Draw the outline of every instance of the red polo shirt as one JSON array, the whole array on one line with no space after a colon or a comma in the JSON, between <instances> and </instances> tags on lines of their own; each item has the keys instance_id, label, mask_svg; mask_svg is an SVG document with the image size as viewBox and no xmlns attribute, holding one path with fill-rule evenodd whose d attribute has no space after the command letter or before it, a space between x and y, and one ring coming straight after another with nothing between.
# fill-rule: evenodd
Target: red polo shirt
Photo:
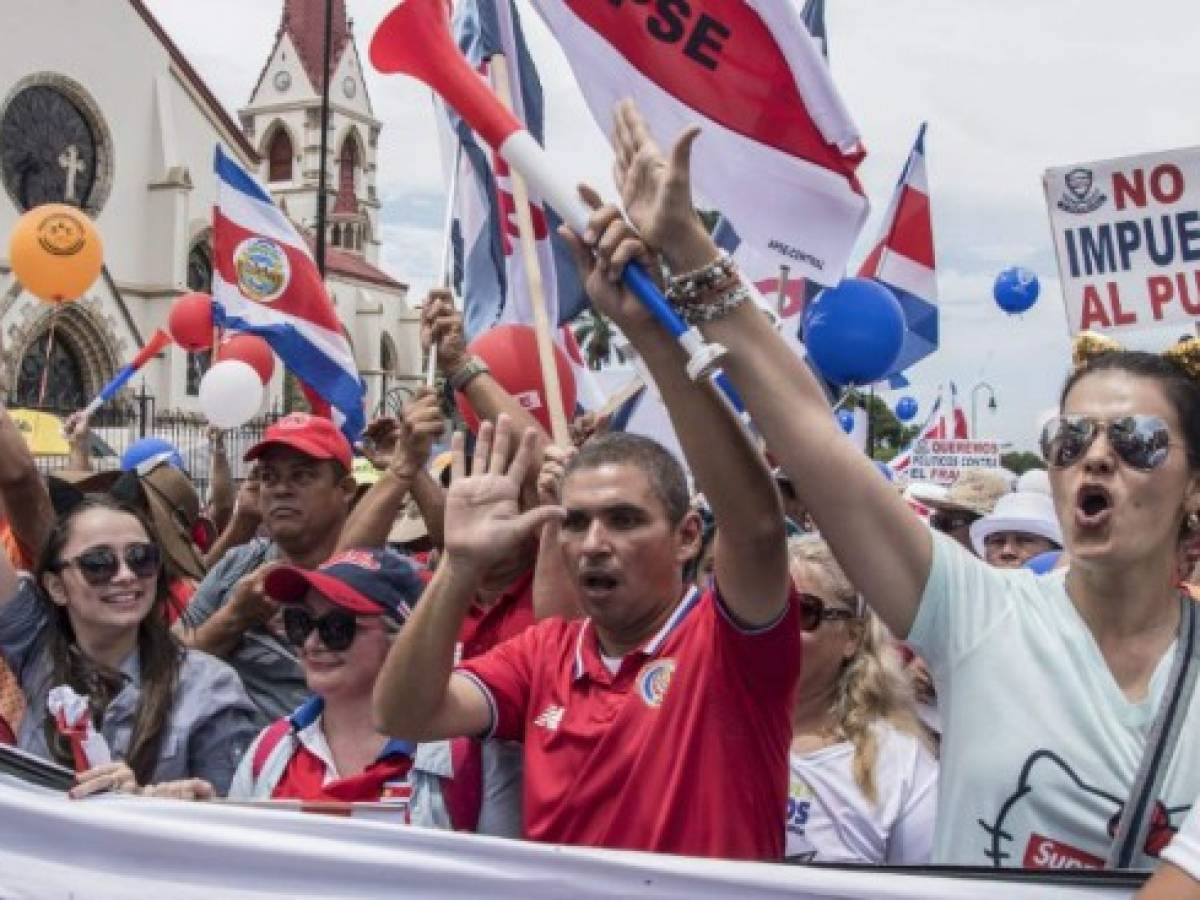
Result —
<instances>
[{"instance_id":1,"label":"red polo shirt","mask_svg":"<svg viewBox=\"0 0 1200 900\"><path fill-rule=\"evenodd\" d=\"M481 687L493 708L493 736L525 742L524 825L526 838L539 841L737 859L782 859L784 848L791 701L800 668L801 643L794 595L780 621L764 629L744 631L733 623L719 594L692 589L659 632L639 650L625 656L615 676L604 666L591 620L548 619L458 669Z\"/></svg>"},{"instance_id":2,"label":"red polo shirt","mask_svg":"<svg viewBox=\"0 0 1200 900\"><path fill-rule=\"evenodd\" d=\"M459 636L461 661L474 658L524 631L535 623L533 608L533 590L534 572L532 566L529 571L519 577L490 605L472 604L462 625Z\"/></svg>"}]
</instances>

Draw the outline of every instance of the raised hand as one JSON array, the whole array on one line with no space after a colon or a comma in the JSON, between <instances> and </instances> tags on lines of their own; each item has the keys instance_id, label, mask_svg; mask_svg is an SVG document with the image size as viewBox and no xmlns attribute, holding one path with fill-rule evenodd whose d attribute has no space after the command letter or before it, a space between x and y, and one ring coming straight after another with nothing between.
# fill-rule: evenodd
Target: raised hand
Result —
<instances>
[{"instance_id":1,"label":"raised hand","mask_svg":"<svg viewBox=\"0 0 1200 900\"><path fill-rule=\"evenodd\" d=\"M90 418L84 410L78 410L70 414L63 422L63 435L72 444L82 441L87 441L90 435Z\"/></svg>"},{"instance_id":2,"label":"raised hand","mask_svg":"<svg viewBox=\"0 0 1200 900\"><path fill-rule=\"evenodd\" d=\"M440 438L445 429L445 421L441 412L439 395L431 388L423 386L405 405L396 429L397 440L389 465L390 469L396 474L403 477L413 477L424 467L429 458L433 444Z\"/></svg>"},{"instance_id":3,"label":"raised hand","mask_svg":"<svg viewBox=\"0 0 1200 900\"><path fill-rule=\"evenodd\" d=\"M515 455L509 460L513 439L511 420L502 414L494 428L488 421L480 426L469 476L467 472L463 433L455 433L452 442L452 482L446 497L444 525L446 558L456 568L479 577L495 564L512 556L541 524L565 514L559 506L540 506L521 514L519 508L521 485L535 452L537 436L533 429L527 429L520 439Z\"/></svg>"},{"instance_id":4,"label":"raised hand","mask_svg":"<svg viewBox=\"0 0 1200 900\"><path fill-rule=\"evenodd\" d=\"M589 296L597 308L610 317L624 330L651 322L653 318L646 306L631 293L620 279L625 266L637 258L652 276L657 276L660 268L656 257L649 252L646 245L618 208L612 205L603 205L598 194L585 184L579 188L580 196L593 211L583 236L577 236L564 226L558 231L571 250Z\"/></svg>"},{"instance_id":5,"label":"raised hand","mask_svg":"<svg viewBox=\"0 0 1200 900\"><path fill-rule=\"evenodd\" d=\"M538 500L541 505L561 505L561 490L565 475L566 468L578 451L575 447L566 448L551 444L543 447L543 462L537 483Z\"/></svg>"},{"instance_id":6,"label":"raised hand","mask_svg":"<svg viewBox=\"0 0 1200 900\"><path fill-rule=\"evenodd\" d=\"M664 155L650 134L645 121L631 100L624 100L616 108L614 126L614 179L629 219L648 243L656 249L665 249L684 227L692 227L699 222L692 201L690 182L691 147L701 130L695 126L687 129L678 138L669 158Z\"/></svg>"},{"instance_id":7,"label":"raised hand","mask_svg":"<svg viewBox=\"0 0 1200 900\"><path fill-rule=\"evenodd\" d=\"M465 338L461 314L455 309L451 292L444 289L435 289L430 291L422 308L420 330L421 346L427 351L433 346L437 345L437 362L439 371L448 377L469 359Z\"/></svg>"}]
</instances>

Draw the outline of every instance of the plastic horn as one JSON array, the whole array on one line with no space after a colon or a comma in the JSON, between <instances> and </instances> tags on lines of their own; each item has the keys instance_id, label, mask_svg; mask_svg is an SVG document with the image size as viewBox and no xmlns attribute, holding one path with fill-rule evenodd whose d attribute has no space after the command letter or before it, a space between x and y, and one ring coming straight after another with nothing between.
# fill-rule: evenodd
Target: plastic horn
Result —
<instances>
[{"instance_id":1,"label":"plastic horn","mask_svg":"<svg viewBox=\"0 0 1200 900\"><path fill-rule=\"evenodd\" d=\"M569 228L580 234L585 230L590 212L569 181L558 175L542 147L493 93L464 58L450 35L447 0L402 0L381 22L370 43L369 56L377 70L385 74L403 73L423 81L452 108L529 184L531 194L540 195L562 218ZM622 276L627 286L677 340L688 355L687 372L694 381L711 374L726 351L721 345L706 343L696 328L689 328L667 302L644 268L635 262L626 266Z\"/></svg>"},{"instance_id":2,"label":"plastic horn","mask_svg":"<svg viewBox=\"0 0 1200 900\"><path fill-rule=\"evenodd\" d=\"M120 369L112 380L102 388L97 397L92 400L84 410L85 417L90 417L104 404L114 397L148 361L172 343L170 335L160 328L130 363Z\"/></svg>"}]
</instances>

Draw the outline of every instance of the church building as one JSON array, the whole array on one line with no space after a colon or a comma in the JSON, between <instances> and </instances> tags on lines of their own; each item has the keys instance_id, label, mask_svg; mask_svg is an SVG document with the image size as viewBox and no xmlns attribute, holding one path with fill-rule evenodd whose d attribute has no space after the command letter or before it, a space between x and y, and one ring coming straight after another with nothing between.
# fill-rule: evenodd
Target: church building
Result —
<instances>
[{"instance_id":1,"label":"church building","mask_svg":"<svg viewBox=\"0 0 1200 900\"><path fill-rule=\"evenodd\" d=\"M234 118L220 103L141 0L40 0L7 19L0 33L0 343L0 392L12 406L37 406L65 412L84 406L157 329L165 326L173 300L186 291L211 289L211 217L217 189L211 163L215 144L261 178L290 219L311 236L315 227L319 178L324 0L285 0L273 47L245 106ZM416 312L408 303L407 286L380 269L380 202L376 188L376 157L381 124L374 116L345 0L334 0L327 176L326 280L368 391L368 416L386 403L393 409L402 390L419 383L421 363ZM57 308L32 297L12 276L6 237L23 211L45 202L70 202L91 214L105 242L105 266L100 278L80 300ZM171 347L148 365L135 384L144 383L158 411L197 412L199 380L209 360ZM293 394L278 367L266 403L282 409Z\"/></svg>"}]
</instances>

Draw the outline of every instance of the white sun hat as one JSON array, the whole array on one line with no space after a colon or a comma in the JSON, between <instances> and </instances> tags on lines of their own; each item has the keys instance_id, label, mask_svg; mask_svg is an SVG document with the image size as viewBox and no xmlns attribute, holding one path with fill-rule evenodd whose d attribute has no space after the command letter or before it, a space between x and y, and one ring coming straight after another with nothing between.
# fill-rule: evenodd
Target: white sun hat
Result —
<instances>
[{"instance_id":1,"label":"white sun hat","mask_svg":"<svg viewBox=\"0 0 1200 900\"><path fill-rule=\"evenodd\" d=\"M991 513L976 521L970 527L970 537L976 553L982 558L986 539L993 534L1008 532L1016 532L1040 536L1051 541L1058 547L1062 548L1063 542L1060 526L1056 516L1052 497L1032 490L1007 494L1000 497Z\"/></svg>"},{"instance_id":2,"label":"white sun hat","mask_svg":"<svg viewBox=\"0 0 1200 900\"><path fill-rule=\"evenodd\" d=\"M1042 493L1048 496L1052 495L1048 474L1045 469L1035 468L1022 473L1017 482L1016 491Z\"/></svg>"}]
</instances>

